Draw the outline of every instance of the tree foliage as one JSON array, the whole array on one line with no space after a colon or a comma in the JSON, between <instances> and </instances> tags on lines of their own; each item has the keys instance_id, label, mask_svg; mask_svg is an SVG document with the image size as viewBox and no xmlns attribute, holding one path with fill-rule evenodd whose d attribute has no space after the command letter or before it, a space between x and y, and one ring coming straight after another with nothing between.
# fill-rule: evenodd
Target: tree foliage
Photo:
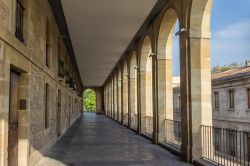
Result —
<instances>
[{"instance_id":1,"label":"tree foliage","mask_svg":"<svg viewBox=\"0 0 250 166\"><path fill-rule=\"evenodd\" d=\"M96 110L96 96L95 91L91 89L88 89L84 91L83 96L83 103L84 111L87 112L95 112Z\"/></svg>"},{"instance_id":2,"label":"tree foliage","mask_svg":"<svg viewBox=\"0 0 250 166\"><path fill-rule=\"evenodd\" d=\"M243 64L239 64L235 62L230 63L232 64L224 65L222 66L218 64L212 68L212 74L226 71L233 69L240 66L241 65Z\"/></svg>"}]
</instances>

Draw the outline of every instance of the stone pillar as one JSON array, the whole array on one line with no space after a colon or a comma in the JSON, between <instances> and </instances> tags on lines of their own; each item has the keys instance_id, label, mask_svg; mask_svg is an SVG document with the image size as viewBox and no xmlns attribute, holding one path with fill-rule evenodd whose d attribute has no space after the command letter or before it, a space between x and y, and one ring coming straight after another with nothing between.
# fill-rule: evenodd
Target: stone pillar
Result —
<instances>
[{"instance_id":1,"label":"stone pillar","mask_svg":"<svg viewBox=\"0 0 250 166\"><path fill-rule=\"evenodd\" d=\"M116 119L118 123L119 121L119 111L120 113L119 106L119 82L118 75L117 73L116 82L117 82L116 89Z\"/></svg>"},{"instance_id":2,"label":"stone pillar","mask_svg":"<svg viewBox=\"0 0 250 166\"><path fill-rule=\"evenodd\" d=\"M119 77L118 84L118 111L119 109L118 118L119 123L121 123L121 93L122 95L121 90L121 86L122 82L121 77Z\"/></svg>"},{"instance_id":3,"label":"stone pillar","mask_svg":"<svg viewBox=\"0 0 250 166\"><path fill-rule=\"evenodd\" d=\"M146 84L146 71L140 71L140 133L141 133L145 134L146 132L146 88L145 90Z\"/></svg>"},{"instance_id":4,"label":"stone pillar","mask_svg":"<svg viewBox=\"0 0 250 166\"><path fill-rule=\"evenodd\" d=\"M114 84L113 79L112 77L111 90L111 117L113 120L114 109L114 105L113 107L114 101Z\"/></svg>"},{"instance_id":5,"label":"stone pillar","mask_svg":"<svg viewBox=\"0 0 250 166\"><path fill-rule=\"evenodd\" d=\"M153 48L152 55L152 82L151 87L152 85L152 107L153 121L153 125L152 142L154 144L158 144L159 140L159 135L158 120L158 105L156 104L158 101L158 96L155 95L159 94L157 92L157 82L158 72L157 74L158 69L157 58L154 50Z\"/></svg>"},{"instance_id":6,"label":"stone pillar","mask_svg":"<svg viewBox=\"0 0 250 166\"><path fill-rule=\"evenodd\" d=\"M128 97L127 102L128 103L127 105L128 109L127 107L128 111L128 128L131 128L131 101L130 96L131 98L130 93L130 74L128 74L127 79L127 88L128 86L127 91L127 99Z\"/></svg>"},{"instance_id":7,"label":"stone pillar","mask_svg":"<svg viewBox=\"0 0 250 166\"><path fill-rule=\"evenodd\" d=\"M135 114L137 113L137 95L136 97L137 93L136 92L137 88L136 86L137 82L136 77L131 76L130 79L130 103L131 119L132 119L131 121L131 125L133 128L136 124L137 119L134 118L138 118L134 116L136 115Z\"/></svg>"},{"instance_id":8,"label":"stone pillar","mask_svg":"<svg viewBox=\"0 0 250 166\"><path fill-rule=\"evenodd\" d=\"M128 114L128 76L127 75L123 76L125 77L123 80L123 112L124 116L126 114ZM125 117L127 119L123 119L123 123L124 121L125 120L128 124L128 115Z\"/></svg>"},{"instance_id":9,"label":"stone pillar","mask_svg":"<svg viewBox=\"0 0 250 166\"><path fill-rule=\"evenodd\" d=\"M109 81L108 87L109 91L108 92L108 116L111 117L111 101L112 103L111 99L112 101L111 96L111 84Z\"/></svg>"},{"instance_id":10,"label":"stone pillar","mask_svg":"<svg viewBox=\"0 0 250 166\"><path fill-rule=\"evenodd\" d=\"M114 120L118 121L117 120L117 85L118 87L117 82L117 77L114 77Z\"/></svg>"},{"instance_id":11,"label":"stone pillar","mask_svg":"<svg viewBox=\"0 0 250 166\"><path fill-rule=\"evenodd\" d=\"M200 159L202 156L202 140L201 125L205 125L212 126L212 120L211 97L211 78L210 55L210 38L193 34L194 30L190 30L189 37L186 33L180 34L181 54L180 58L182 70L181 71L181 109L182 117L181 115L182 137L182 146L181 144L182 152L181 156L185 160L191 162L194 160Z\"/></svg>"},{"instance_id":12,"label":"stone pillar","mask_svg":"<svg viewBox=\"0 0 250 166\"><path fill-rule=\"evenodd\" d=\"M122 77L121 82L121 124L124 124L124 112L123 114L124 110L123 96L123 81L124 77L123 74L123 70L121 73L121 79Z\"/></svg>"},{"instance_id":13,"label":"stone pillar","mask_svg":"<svg viewBox=\"0 0 250 166\"><path fill-rule=\"evenodd\" d=\"M95 90L96 98L96 113L99 114L103 114L103 89L101 88L93 88L94 92Z\"/></svg>"}]
</instances>

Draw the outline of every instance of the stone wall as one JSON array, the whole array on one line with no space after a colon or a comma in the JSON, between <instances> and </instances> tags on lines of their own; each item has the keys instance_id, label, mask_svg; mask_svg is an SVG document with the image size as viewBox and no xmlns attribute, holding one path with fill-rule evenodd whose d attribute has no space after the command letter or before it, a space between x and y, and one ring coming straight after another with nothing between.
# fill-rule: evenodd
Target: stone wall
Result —
<instances>
[{"instance_id":1,"label":"stone wall","mask_svg":"<svg viewBox=\"0 0 250 166\"><path fill-rule=\"evenodd\" d=\"M81 114L82 106L82 99L78 92L69 87L65 80L59 79L58 72L58 58L64 61L65 66L69 71L70 75L74 77L79 86L80 79L73 70L72 64L69 57L60 34L52 12L47 0L41 0L37 1L31 0L24 0L25 11L24 16L24 42L19 41L15 36L15 9L16 1L0 0L0 90L0 162L0 166L4 166L8 165L7 156L8 158L8 130L9 108L9 90L10 70L14 70L20 73L20 77L19 98L26 101L26 108L23 110L19 110L18 125L20 126L18 130L18 165L35 165L42 155L58 140L57 131L58 89L61 91L61 136ZM47 82L49 85L49 128L45 129L44 125L45 103L45 86ZM50 67L45 66L46 42L46 26L49 21L50 50L49 52L50 60ZM81 87L77 87L79 90Z\"/></svg>"},{"instance_id":2,"label":"stone wall","mask_svg":"<svg viewBox=\"0 0 250 166\"><path fill-rule=\"evenodd\" d=\"M222 82L213 83L212 86L212 99L213 111L212 115L213 119L213 126L215 127L240 131L249 131L250 111L247 107L248 107L247 98L247 89L250 88L250 78L246 77L242 77L238 79L229 79ZM179 87L175 87L174 90L174 111L175 119L180 122L180 118L179 103L180 91ZM230 109L229 106L229 90L234 90L234 97L235 101L234 102L234 109ZM219 98L218 102L219 104L219 108L215 108L215 103L214 92L218 92Z\"/></svg>"},{"instance_id":3,"label":"stone wall","mask_svg":"<svg viewBox=\"0 0 250 166\"><path fill-rule=\"evenodd\" d=\"M246 78L242 77L242 78L234 80L229 80L224 82L213 84L213 92L218 92L219 98L219 108L215 108L214 103L214 95L213 98L213 125L220 128L224 128L233 129L239 131L249 131L250 111L248 108L247 97L248 99L247 93L247 89L250 88L250 78ZM230 109L229 106L229 90L234 90L234 98L235 100L234 109Z\"/></svg>"}]
</instances>

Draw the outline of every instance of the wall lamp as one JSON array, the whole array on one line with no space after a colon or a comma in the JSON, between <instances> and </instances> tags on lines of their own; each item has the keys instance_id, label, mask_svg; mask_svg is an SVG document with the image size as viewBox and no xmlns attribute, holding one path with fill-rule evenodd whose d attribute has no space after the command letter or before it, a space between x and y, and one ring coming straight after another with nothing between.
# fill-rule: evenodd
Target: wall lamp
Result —
<instances>
[{"instance_id":1,"label":"wall lamp","mask_svg":"<svg viewBox=\"0 0 250 166\"><path fill-rule=\"evenodd\" d=\"M151 52L149 55L149 57L152 57L156 55L156 54Z\"/></svg>"},{"instance_id":2,"label":"wall lamp","mask_svg":"<svg viewBox=\"0 0 250 166\"><path fill-rule=\"evenodd\" d=\"M180 31L176 32L175 35L176 36L180 35L185 32L186 32L188 31L184 28L181 28Z\"/></svg>"},{"instance_id":3,"label":"wall lamp","mask_svg":"<svg viewBox=\"0 0 250 166\"><path fill-rule=\"evenodd\" d=\"M137 69L141 69L137 66L135 66L134 69L139 70Z\"/></svg>"}]
</instances>

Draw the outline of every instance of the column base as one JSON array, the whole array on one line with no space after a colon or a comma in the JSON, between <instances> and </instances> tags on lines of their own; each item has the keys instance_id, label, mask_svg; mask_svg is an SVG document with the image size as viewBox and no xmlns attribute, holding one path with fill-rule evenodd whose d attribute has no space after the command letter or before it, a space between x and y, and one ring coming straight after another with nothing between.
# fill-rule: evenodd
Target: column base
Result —
<instances>
[{"instance_id":1,"label":"column base","mask_svg":"<svg viewBox=\"0 0 250 166\"><path fill-rule=\"evenodd\" d=\"M187 145L181 144L181 155L180 156L182 160L187 162L192 163L192 160L191 147Z\"/></svg>"},{"instance_id":2,"label":"column base","mask_svg":"<svg viewBox=\"0 0 250 166\"><path fill-rule=\"evenodd\" d=\"M159 133L153 133L152 136L152 143L154 144L158 144L159 143L158 139L159 137Z\"/></svg>"}]
</instances>

